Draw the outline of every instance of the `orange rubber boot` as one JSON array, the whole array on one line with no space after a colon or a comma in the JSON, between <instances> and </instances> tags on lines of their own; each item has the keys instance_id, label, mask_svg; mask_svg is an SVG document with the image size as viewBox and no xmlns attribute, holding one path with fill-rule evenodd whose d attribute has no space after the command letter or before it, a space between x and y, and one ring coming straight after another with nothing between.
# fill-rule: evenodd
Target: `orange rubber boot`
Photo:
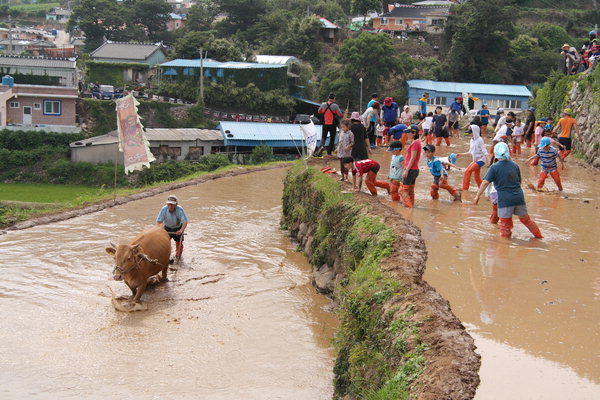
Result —
<instances>
[{"instance_id":1,"label":"orange rubber boot","mask_svg":"<svg viewBox=\"0 0 600 400\"><path fill-rule=\"evenodd\" d=\"M390 182L390 192L392 201L400 201L401 197L399 191L399 190L402 185L399 181L392 179Z\"/></svg>"},{"instance_id":2,"label":"orange rubber boot","mask_svg":"<svg viewBox=\"0 0 600 400\"><path fill-rule=\"evenodd\" d=\"M537 189L542 189L544 186L545 181L548 175L547 172L543 171L541 171L539 176L537 185Z\"/></svg>"},{"instance_id":3,"label":"orange rubber boot","mask_svg":"<svg viewBox=\"0 0 600 400\"><path fill-rule=\"evenodd\" d=\"M512 218L501 218L499 219L500 231L500 236L503 237L507 238L511 238L513 225Z\"/></svg>"},{"instance_id":4,"label":"orange rubber boot","mask_svg":"<svg viewBox=\"0 0 600 400\"><path fill-rule=\"evenodd\" d=\"M406 208L411 208L413 207L413 203L411 201L409 186L411 185L402 185L400 188L400 193L403 203Z\"/></svg>"},{"instance_id":5,"label":"orange rubber boot","mask_svg":"<svg viewBox=\"0 0 600 400\"><path fill-rule=\"evenodd\" d=\"M492 204L492 213L490 216L490 223L493 224L497 224L499 220L498 213L498 209L497 204Z\"/></svg>"},{"instance_id":6,"label":"orange rubber boot","mask_svg":"<svg viewBox=\"0 0 600 400\"><path fill-rule=\"evenodd\" d=\"M560 175L558 171L556 169L554 172L553 170L550 174L558 188L559 191L562 191L563 189L561 182Z\"/></svg>"},{"instance_id":7,"label":"orange rubber boot","mask_svg":"<svg viewBox=\"0 0 600 400\"><path fill-rule=\"evenodd\" d=\"M434 184L431 185L430 196L431 194L432 199L436 200L439 199L439 186L434 183Z\"/></svg>"},{"instance_id":8,"label":"orange rubber boot","mask_svg":"<svg viewBox=\"0 0 600 400\"><path fill-rule=\"evenodd\" d=\"M528 216L530 215L526 215L522 217L519 217L521 222L527 227L534 236L536 238L543 238L543 237L539 228L535 222Z\"/></svg>"}]
</instances>

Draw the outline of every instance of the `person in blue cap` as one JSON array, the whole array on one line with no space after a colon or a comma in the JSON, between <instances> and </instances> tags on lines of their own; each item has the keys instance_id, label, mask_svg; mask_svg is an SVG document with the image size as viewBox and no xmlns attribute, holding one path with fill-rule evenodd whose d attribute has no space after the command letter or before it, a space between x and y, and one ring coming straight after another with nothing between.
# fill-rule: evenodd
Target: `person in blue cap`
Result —
<instances>
[{"instance_id":1,"label":"person in blue cap","mask_svg":"<svg viewBox=\"0 0 600 400\"><path fill-rule=\"evenodd\" d=\"M433 182L430 193L433 200L439 199L439 189L445 189L452 195L455 201L461 201L461 194L455 188L448 184L448 173L439 158L434 156L435 150L436 150L435 146L431 144L427 144L422 149L426 157L426 163L433 177Z\"/></svg>"},{"instance_id":2,"label":"person in blue cap","mask_svg":"<svg viewBox=\"0 0 600 400\"><path fill-rule=\"evenodd\" d=\"M402 177L404 169L403 165L405 158L401 155L401 151L403 147L402 143L399 141L394 141L390 143L387 152L391 152L392 154L390 165L389 175L390 183L390 193L392 201L400 201L401 197L399 191L402 185Z\"/></svg>"},{"instance_id":3,"label":"person in blue cap","mask_svg":"<svg viewBox=\"0 0 600 400\"><path fill-rule=\"evenodd\" d=\"M473 204L478 204L480 198L490 183L493 183L498 195L498 212L500 231L501 237L510 238L512 234L513 223L512 218L513 214L518 216L520 220L530 231L537 238L543 238L540 230L536 223L532 220L528 214L523 191L521 187L521 174L518 165L510 159L510 151L508 145L503 142L498 142L494 148L494 155L497 161L490 166L482 182L474 199Z\"/></svg>"},{"instance_id":4,"label":"person in blue cap","mask_svg":"<svg viewBox=\"0 0 600 400\"><path fill-rule=\"evenodd\" d=\"M541 167L541 171L538 179L537 188L539 190L543 188L546 179L550 174L558 188L559 192L563 190L560 177L558 170L557 159L564 169L564 164L562 159L558 150L551 146L552 140L548 137L543 137L538 147L537 154L529 158L528 161L529 161L535 158L539 158L539 163Z\"/></svg>"}]
</instances>

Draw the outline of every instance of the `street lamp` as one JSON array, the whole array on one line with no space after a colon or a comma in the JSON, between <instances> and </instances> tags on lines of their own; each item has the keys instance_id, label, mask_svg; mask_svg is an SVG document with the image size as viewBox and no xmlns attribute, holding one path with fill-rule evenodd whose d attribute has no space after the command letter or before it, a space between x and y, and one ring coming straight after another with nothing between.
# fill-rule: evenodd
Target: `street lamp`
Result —
<instances>
[{"instance_id":1,"label":"street lamp","mask_svg":"<svg viewBox=\"0 0 600 400\"><path fill-rule=\"evenodd\" d=\"M359 109L362 114L362 104L363 92L363 88L362 84L363 82L363 78L361 77L359 78L360 86L360 92L359 105Z\"/></svg>"}]
</instances>

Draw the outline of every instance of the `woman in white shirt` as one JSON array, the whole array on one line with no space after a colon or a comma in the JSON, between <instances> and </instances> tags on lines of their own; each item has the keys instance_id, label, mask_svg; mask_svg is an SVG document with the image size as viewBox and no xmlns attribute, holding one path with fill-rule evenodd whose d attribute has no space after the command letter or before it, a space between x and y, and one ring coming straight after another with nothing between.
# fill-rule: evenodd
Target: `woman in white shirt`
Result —
<instances>
[{"instance_id":1,"label":"woman in white shirt","mask_svg":"<svg viewBox=\"0 0 600 400\"><path fill-rule=\"evenodd\" d=\"M463 183L462 187L463 191L468 191L472 174L478 187L481 185L482 181L480 173L481 168L485 165L487 153L484 142L480 134L481 131L479 126L475 124L471 124L469 129L472 133L472 137L470 141L470 147L468 152L455 154L457 157L471 155L472 157L472 161L465 171L463 178Z\"/></svg>"}]
</instances>

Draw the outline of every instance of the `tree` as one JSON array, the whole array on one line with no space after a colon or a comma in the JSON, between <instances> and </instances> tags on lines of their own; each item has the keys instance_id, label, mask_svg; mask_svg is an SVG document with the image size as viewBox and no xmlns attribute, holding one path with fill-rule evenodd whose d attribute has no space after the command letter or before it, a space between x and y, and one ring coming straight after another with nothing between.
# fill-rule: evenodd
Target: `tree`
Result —
<instances>
[{"instance_id":1,"label":"tree","mask_svg":"<svg viewBox=\"0 0 600 400\"><path fill-rule=\"evenodd\" d=\"M256 23L263 14L266 14L269 8L269 2L266 0L217 0L220 10L228 16L225 22L228 27L230 32L234 32L238 30L244 31L250 29L254 23Z\"/></svg>"},{"instance_id":2,"label":"tree","mask_svg":"<svg viewBox=\"0 0 600 400\"><path fill-rule=\"evenodd\" d=\"M319 18L312 16L298 19L293 19L288 25L286 31L276 36L270 49L275 54L281 54L292 55L309 62L319 64L322 51L322 47L319 38L319 33L321 25Z\"/></svg>"},{"instance_id":3,"label":"tree","mask_svg":"<svg viewBox=\"0 0 600 400\"><path fill-rule=\"evenodd\" d=\"M124 7L131 10L131 17L126 22L144 27L150 40L154 40L155 36L158 32L166 30L166 25L170 18L171 7L163 0L129 0L123 3Z\"/></svg>"},{"instance_id":4,"label":"tree","mask_svg":"<svg viewBox=\"0 0 600 400\"><path fill-rule=\"evenodd\" d=\"M200 57L199 51L201 47L208 52L208 57L218 61L242 61L242 56L240 50L229 41L225 39L216 39L212 32L189 32L176 42L174 48L174 56L178 58L195 59Z\"/></svg>"},{"instance_id":5,"label":"tree","mask_svg":"<svg viewBox=\"0 0 600 400\"><path fill-rule=\"evenodd\" d=\"M78 28L86 34L86 50L93 50L102 44L104 38L111 40L118 32L122 30L126 22L125 17L116 0L81 0L78 5L73 8L73 11L67 25L67 29L70 33Z\"/></svg>"},{"instance_id":6,"label":"tree","mask_svg":"<svg viewBox=\"0 0 600 400\"><path fill-rule=\"evenodd\" d=\"M341 47L337 59L337 64L331 64L321 82L321 97L325 97L328 92L332 91L336 93L341 105L345 101L350 100L351 104L358 105L359 91L360 86L359 79L363 77L363 92L365 96L369 93L379 91L394 73L406 74L403 70L401 60L395 56L392 40L388 35L380 34L363 33L354 39L347 39Z\"/></svg>"},{"instance_id":7,"label":"tree","mask_svg":"<svg viewBox=\"0 0 600 400\"><path fill-rule=\"evenodd\" d=\"M449 46L447 61L450 67L454 80L497 83L509 81L510 77L508 53L510 40L514 34L514 9L507 7L505 0L471 0L453 8L446 24L445 33Z\"/></svg>"},{"instance_id":8,"label":"tree","mask_svg":"<svg viewBox=\"0 0 600 400\"><path fill-rule=\"evenodd\" d=\"M351 0L351 10L353 14L362 15L367 15L371 11L379 11L381 7L381 0Z\"/></svg>"},{"instance_id":9,"label":"tree","mask_svg":"<svg viewBox=\"0 0 600 400\"><path fill-rule=\"evenodd\" d=\"M539 44L538 39L527 35L520 35L511 41L509 47L509 53L511 61L510 65L514 83L529 84L533 82L541 82L545 81L552 68L558 65L560 56L557 52L548 54Z\"/></svg>"},{"instance_id":10,"label":"tree","mask_svg":"<svg viewBox=\"0 0 600 400\"><path fill-rule=\"evenodd\" d=\"M194 5L189 9L185 26L186 30L192 31L209 30L219 12L219 6L214 0L203 0Z\"/></svg>"}]
</instances>

